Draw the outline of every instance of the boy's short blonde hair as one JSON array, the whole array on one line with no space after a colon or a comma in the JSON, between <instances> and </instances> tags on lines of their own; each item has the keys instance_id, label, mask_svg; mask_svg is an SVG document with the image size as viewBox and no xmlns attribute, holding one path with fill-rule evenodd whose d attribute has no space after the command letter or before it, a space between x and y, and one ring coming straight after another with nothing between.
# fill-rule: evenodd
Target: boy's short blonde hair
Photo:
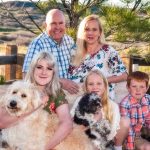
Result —
<instances>
[{"instance_id":1,"label":"boy's short blonde hair","mask_svg":"<svg viewBox=\"0 0 150 150\"><path fill-rule=\"evenodd\" d=\"M145 81L146 85L147 88L149 85L149 75L147 73L139 71L134 71L136 72L132 72L129 76L128 74L127 81L127 86L129 87L131 83L132 78L133 79L139 81Z\"/></svg>"}]
</instances>

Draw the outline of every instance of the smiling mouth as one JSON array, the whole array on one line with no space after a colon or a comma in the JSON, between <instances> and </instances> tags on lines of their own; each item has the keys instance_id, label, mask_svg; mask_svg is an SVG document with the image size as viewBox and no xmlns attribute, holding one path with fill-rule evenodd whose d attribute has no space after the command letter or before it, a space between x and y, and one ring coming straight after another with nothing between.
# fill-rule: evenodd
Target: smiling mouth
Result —
<instances>
[{"instance_id":1,"label":"smiling mouth","mask_svg":"<svg viewBox=\"0 0 150 150\"><path fill-rule=\"evenodd\" d=\"M47 77L39 77L42 79L47 79Z\"/></svg>"}]
</instances>

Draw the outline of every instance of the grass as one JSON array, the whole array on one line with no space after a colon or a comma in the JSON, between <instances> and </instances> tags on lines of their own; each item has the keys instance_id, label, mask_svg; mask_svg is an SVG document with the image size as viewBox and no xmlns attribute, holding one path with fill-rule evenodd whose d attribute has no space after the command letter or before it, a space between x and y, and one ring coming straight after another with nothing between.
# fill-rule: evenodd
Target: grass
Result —
<instances>
[{"instance_id":1,"label":"grass","mask_svg":"<svg viewBox=\"0 0 150 150\"><path fill-rule=\"evenodd\" d=\"M16 29L12 28L8 28L0 27L0 32L11 32L18 31Z\"/></svg>"}]
</instances>

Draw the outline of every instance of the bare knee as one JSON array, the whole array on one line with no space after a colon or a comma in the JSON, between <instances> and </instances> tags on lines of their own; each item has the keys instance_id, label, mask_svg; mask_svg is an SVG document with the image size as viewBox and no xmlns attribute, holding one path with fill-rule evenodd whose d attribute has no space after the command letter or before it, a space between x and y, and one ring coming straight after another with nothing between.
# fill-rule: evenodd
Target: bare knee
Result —
<instances>
[{"instance_id":1,"label":"bare knee","mask_svg":"<svg viewBox=\"0 0 150 150\"><path fill-rule=\"evenodd\" d=\"M146 145L148 144L144 145L141 145L137 147L137 150L150 150L150 145Z\"/></svg>"},{"instance_id":2,"label":"bare knee","mask_svg":"<svg viewBox=\"0 0 150 150\"><path fill-rule=\"evenodd\" d=\"M147 141L147 140L140 138L142 139L135 140L135 146L136 150L149 150L150 148L150 142Z\"/></svg>"}]
</instances>

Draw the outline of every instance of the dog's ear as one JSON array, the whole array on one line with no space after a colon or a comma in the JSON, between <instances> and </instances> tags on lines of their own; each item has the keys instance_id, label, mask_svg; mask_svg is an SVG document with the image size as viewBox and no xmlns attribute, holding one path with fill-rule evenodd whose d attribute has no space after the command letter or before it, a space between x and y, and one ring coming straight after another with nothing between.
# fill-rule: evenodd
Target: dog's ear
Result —
<instances>
[{"instance_id":1,"label":"dog's ear","mask_svg":"<svg viewBox=\"0 0 150 150\"><path fill-rule=\"evenodd\" d=\"M89 94L87 94L83 95L83 96L80 100L78 104L78 107L80 108L78 108L81 115L84 116L88 109L88 105L89 101L88 103L89 99Z\"/></svg>"}]
</instances>

